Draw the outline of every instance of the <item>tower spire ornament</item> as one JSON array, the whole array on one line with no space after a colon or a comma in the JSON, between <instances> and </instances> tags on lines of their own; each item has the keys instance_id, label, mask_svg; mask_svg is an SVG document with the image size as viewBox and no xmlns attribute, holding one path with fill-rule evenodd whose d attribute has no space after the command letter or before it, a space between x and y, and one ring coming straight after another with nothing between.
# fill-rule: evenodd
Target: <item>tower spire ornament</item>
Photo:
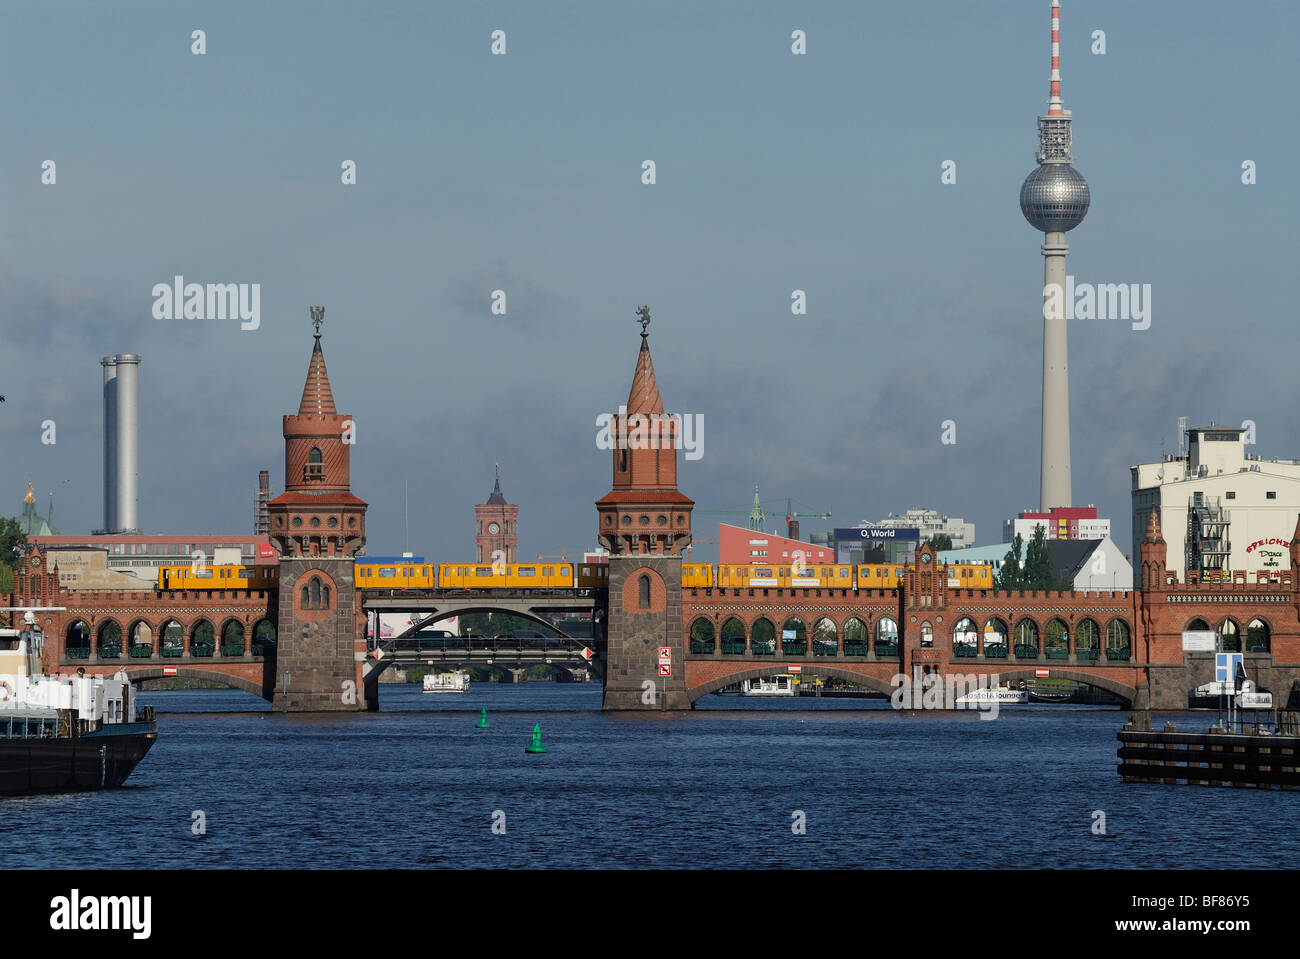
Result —
<instances>
[{"instance_id":1,"label":"tower spire ornament","mask_svg":"<svg viewBox=\"0 0 1300 959\"><path fill-rule=\"evenodd\" d=\"M1039 141L1037 167L1025 180L1020 191L1020 206L1025 219L1045 236L1041 251L1044 258L1044 320L1041 448L1040 507L1045 512L1055 507L1071 506L1068 363L1067 332L1064 305L1068 248L1064 234L1082 222L1090 206L1090 191L1084 178L1072 166L1072 114L1064 109L1060 91L1059 45L1059 0L1051 0L1051 70L1047 113L1038 117Z\"/></svg>"},{"instance_id":2,"label":"tower spire ornament","mask_svg":"<svg viewBox=\"0 0 1300 959\"><path fill-rule=\"evenodd\" d=\"M648 326L650 322L650 311L648 305L644 305L636 310L642 329L641 335L644 340L648 335Z\"/></svg>"},{"instance_id":3,"label":"tower spire ornament","mask_svg":"<svg viewBox=\"0 0 1300 959\"><path fill-rule=\"evenodd\" d=\"M325 310L324 306L311 306L309 309L315 331L314 334L315 338L319 339L321 335L320 328L324 318Z\"/></svg>"}]
</instances>

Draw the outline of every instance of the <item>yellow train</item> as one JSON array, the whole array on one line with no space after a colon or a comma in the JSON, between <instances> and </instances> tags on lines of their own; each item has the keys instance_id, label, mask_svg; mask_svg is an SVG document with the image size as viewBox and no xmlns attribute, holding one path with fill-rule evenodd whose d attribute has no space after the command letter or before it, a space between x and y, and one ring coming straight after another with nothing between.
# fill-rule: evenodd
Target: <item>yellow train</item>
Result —
<instances>
[{"instance_id":1,"label":"yellow train","mask_svg":"<svg viewBox=\"0 0 1300 959\"><path fill-rule=\"evenodd\" d=\"M431 564L418 560L358 557L353 571L357 589L465 588L470 589L515 588L607 588L609 567L606 563L543 562L506 564L498 568L488 564L455 563ZM682 563L682 585L686 588L773 588L895 589L906 571L902 564L812 565L800 568L790 565L719 565ZM277 566L213 566L166 566L158 570L158 590L264 590L278 587ZM993 589L992 563L951 564L946 567L948 588L962 589Z\"/></svg>"},{"instance_id":2,"label":"yellow train","mask_svg":"<svg viewBox=\"0 0 1300 959\"><path fill-rule=\"evenodd\" d=\"M801 568L790 565L719 565L717 584L723 588L754 588L758 587L793 588L852 588L852 567L848 565L808 565Z\"/></svg>"},{"instance_id":3,"label":"yellow train","mask_svg":"<svg viewBox=\"0 0 1300 959\"><path fill-rule=\"evenodd\" d=\"M273 565L247 566L221 565L203 566L164 566L159 568L157 590L265 590L278 588L278 566Z\"/></svg>"},{"instance_id":4,"label":"yellow train","mask_svg":"<svg viewBox=\"0 0 1300 959\"><path fill-rule=\"evenodd\" d=\"M420 562L406 562L386 560L381 558L370 559L366 557L358 557L354 567L354 583L357 588L400 589L433 588L436 584L433 565Z\"/></svg>"},{"instance_id":5,"label":"yellow train","mask_svg":"<svg viewBox=\"0 0 1300 959\"><path fill-rule=\"evenodd\" d=\"M503 564L499 566L476 564L440 564L438 568L438 585L443 588L464 588L473 589L496 588L573 588L576 584L574 564L565 562L555 563L538 562L527 564Z\"/></svg>"}]
</instances>

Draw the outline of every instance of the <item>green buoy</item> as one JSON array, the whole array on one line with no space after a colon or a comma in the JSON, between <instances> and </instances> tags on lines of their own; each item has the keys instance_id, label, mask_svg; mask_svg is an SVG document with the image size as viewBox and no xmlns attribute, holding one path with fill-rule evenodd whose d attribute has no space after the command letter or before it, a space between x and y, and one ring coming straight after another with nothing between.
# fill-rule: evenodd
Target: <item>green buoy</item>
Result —
<instances>
[{"instance_id":1,"label":"green buoy","mask_svg":"<svg viewBox=\"0 0 1300 959\"><path fill-rule=\"evenodd\" d=\"M539 754L548 752L546 748L542 743L541 738L540 722L534 725L531 744L525 748L525 753Z\"/></svg>"},{"instance_id":2,"label":"green buoy","mask_svg":"<svg viewBox=\"0 0 1300 959\"><path fill-rule=\"evenodd\" d=\"M485 729L490 728L486 715L486 710L484 706L481 710L480 718L474 727L478 729Z\"/></svg>"}]
</instances>

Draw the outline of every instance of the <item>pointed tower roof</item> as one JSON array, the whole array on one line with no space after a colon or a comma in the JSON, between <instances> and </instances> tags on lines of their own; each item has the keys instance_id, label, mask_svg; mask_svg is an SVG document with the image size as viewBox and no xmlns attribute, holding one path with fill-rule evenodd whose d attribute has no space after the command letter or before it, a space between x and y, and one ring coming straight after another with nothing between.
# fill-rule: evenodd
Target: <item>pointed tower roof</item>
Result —
<instances>
[{"instance_id":1,"label":"pointed tower roof","mask_svg":"<svg viewBox=\"0 0 1300 959\"><path fill-rule=\"evenodd\" d=\"M486 502L487 505L509 505L503 495L500 489L499 476L499 465L498 463L494 488Z\"/></svg>"},{"instance_id":2,"label":"pointed tower roof","mask_svg":"<svg viewBox=\"0 0 1300 959\"><path fill-rule=\"evenodd\" d=\"M34 504L35 500L31 478L29 473L26 494L24 500L24 504Z\"/></svg>"},{"instance_id":3,"label":"pointed tower roof","mask_svg":"<svg viewBox=\"0 0 1300 959\"><path fill-rule=\"evenodd\" d=\"M337 414L327 373L320 341L320 333L317 332L298 414L320 416Z\"/></svg>"},{"instance_id":4,"label":"pointed tower roof","mask_svg":"<svg viewBox=\"0 0 1300 959\"><path fill-rule=\"evenodd\" d=\"M663 414L664 410L649 351L647 333L643 332L641 345L637 360L637 366L627 404L627 413L654 414Z\"/></svg>"},{"instance_id":5,"label":"pointed tower roof","mask_svg":"<svg viewBox=\"0 0 1300 959\"><path fill-rule=\"evenodd\" d=\"M1143 540L1144 543L1163 544L1165 543L1162 536L1159 521L1159 510L1154 508L1149 511L1148 524L1146 534Z\"/></svg>"}]
</instances>

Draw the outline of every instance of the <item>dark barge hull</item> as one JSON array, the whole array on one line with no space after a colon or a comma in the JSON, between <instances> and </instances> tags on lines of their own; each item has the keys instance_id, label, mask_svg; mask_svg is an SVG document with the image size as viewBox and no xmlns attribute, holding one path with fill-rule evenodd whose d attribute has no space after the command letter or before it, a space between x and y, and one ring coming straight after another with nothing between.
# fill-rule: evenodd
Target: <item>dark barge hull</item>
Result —
<instances>
[{"instance_id":1,"label":"dark barge hull","mask_svg":"<svg viewBox=\"0 0 1300 959\"><path fill-rule=\"evenodd\" d=\"M45 739L0 739L0 795L19 795L84 791L121 786L157 739L156 722L138 722L111 726L82 736Z\"/></svg>"}]
</instances>

